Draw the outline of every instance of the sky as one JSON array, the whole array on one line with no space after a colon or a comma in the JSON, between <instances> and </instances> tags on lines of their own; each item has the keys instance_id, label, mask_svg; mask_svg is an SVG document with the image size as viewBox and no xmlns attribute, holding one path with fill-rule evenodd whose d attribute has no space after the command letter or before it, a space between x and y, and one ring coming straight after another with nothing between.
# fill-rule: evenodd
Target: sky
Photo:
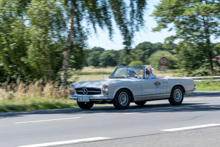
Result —
<instances>
[{"instance_id":1,"label":"sky","mask_svg":"<svg viewBox=\"0 0 220 147\"><path fill-rule=\"evenodd\" d=\"M149 16L150 15L152 14L155 9L154 6L158 4L160 0L148 0L147 9L145 12L144 18L145 22L145 27L138 32L136 32L133 41L132 48L145 41L148 41L154 43L160 42L163 43L165 38L169 36L173 35L176 33L174 31L168 32L168 30L163 30L160 32L152 32L152 28L156 27L158 25L157 24L153 17ZM114 31L113 38L112 42L109 38L107 30L101 30L99 27L97 30L97 34L96 34L93 32L88 38L88 47L91 48L96 47L94 46L101 47L107 49L111 49L116 50L123 49L124 47L123 43L123 39L118 28L115 25L114 27Z\"/></svg>"}]
</instances>

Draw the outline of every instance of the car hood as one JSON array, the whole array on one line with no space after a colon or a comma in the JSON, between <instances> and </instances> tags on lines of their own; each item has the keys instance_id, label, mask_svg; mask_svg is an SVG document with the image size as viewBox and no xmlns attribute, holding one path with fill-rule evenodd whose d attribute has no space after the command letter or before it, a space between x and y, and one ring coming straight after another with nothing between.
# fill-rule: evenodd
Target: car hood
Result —
<instances>
[{"instance_id":1,"label":"car hood","mask_svg":"<svg viewBox=\"0 0 220 147\"><path fill-rule=\"evenodd\" d=\"M76 87L74 88L81 87L89 87L102 88L103 85L108 85L108 86L110 85L117 84L123 81L128 81L133 80L135 79L112 79L108 78L110 79L103 79L91 81L88 81L75 83L72 84Z\"/></svg>"}]
</instances>

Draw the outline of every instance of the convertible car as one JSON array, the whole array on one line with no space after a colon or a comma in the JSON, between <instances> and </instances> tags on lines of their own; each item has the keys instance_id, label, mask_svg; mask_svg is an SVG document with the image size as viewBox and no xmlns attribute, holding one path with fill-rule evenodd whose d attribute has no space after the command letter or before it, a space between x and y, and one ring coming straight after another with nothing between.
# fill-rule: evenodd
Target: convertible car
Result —
<instances>
[{"instance_id":1,"label":"convertible car","mask_svg":"<svg viewBox=\"0 0 220 147\"><path fill-rule=\"evenodd\" d=\"M107 79L103 79L92 81L81 82L75 83L70 84L70 99L76 100L79 107L83 109L89 109L96 103L112 103L116 109L127 109L132 101L133 102L138 105L144 105L147 101L154 100L168 99L171 105L180 105L182 102L185 94L191 94L195 89L194 81L192 79L184 78L158 77L154 79L150 79L146 76L145 71L146 66L142 65L143 66L123 66L117 67L110 77Z\"/></svg>"}]
</instances>

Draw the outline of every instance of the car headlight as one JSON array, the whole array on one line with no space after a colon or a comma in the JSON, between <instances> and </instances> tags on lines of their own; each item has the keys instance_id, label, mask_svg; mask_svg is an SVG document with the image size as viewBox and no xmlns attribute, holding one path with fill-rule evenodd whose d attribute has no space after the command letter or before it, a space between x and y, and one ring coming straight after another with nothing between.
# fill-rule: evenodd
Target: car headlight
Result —
<instances>
[{"instance_id":1,"label":"car headlight","mask_svg":"<svg viewBox=\"0 0 220 147\"><path fill-rule=\"evenodd\" d=\"M103 85L102 89L102 93L105 95L108 95L108 86L107 85Z\"/></svg>"},{"instance_id":2,"label":"car headlight","mask_svg":"<svg viewBox=\"0 0 220 147\"><path fill-rule=\"evenodd\" d=\"M70 85L70 95L73 95L75 93L75 89L74 85Z\"/></svg>"}]
</instances>

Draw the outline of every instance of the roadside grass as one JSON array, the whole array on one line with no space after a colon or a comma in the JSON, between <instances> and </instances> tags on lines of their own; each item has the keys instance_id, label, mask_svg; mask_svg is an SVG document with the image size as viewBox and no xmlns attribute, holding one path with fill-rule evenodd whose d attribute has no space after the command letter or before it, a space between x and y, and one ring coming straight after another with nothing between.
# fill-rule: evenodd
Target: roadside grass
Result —
<instances>
[{"instance_id":1,"label":"roadside grass","mask_svg":"<svg viewBox=\"0 0 220 147\"><path fill-rule=\"evenodd\" d=\"M215 81L209 80L211 81L195 81L195 86L196 84L195 88L196 86L197 91L220 91L220 81Z\"/></svg>"},{"instance_id":2,"label":"roadside grass","mask_svg":"<svg viewBox=\"0 0 220 147\"><path fill-rule=\"evenodd\" d=\"M56 109L69 108L73 108L77 107L77 103L72 100L71 100L64 98L56 99L52 98L48 98L40 100L40 99L31 98L27 100L14 101L8 100L6 100L1 102L0 105L0 112L9 112L28 111L39 110Z\"/></svg>"},{"instance_id":3,"label":"roadside grass","mask_svg":"<svg viewBox=\"0 0 220 147\"><path fill-rule=\"evenodd\" d=\"M77 105L75 101L71 100L68 98L63 98L70 92L61 90L61 87L58 86L58 83L54 83L50 82L46 84L43 83L42 80L38 80L27 83L24 83L18 78L16 82L14 83L10 82L9 78L8 81L4 83L0 89L0 112L19 111L30 111L35 110L54 109L69 108L73 108L77 107Z\"/></svg>"}]
</instances>

